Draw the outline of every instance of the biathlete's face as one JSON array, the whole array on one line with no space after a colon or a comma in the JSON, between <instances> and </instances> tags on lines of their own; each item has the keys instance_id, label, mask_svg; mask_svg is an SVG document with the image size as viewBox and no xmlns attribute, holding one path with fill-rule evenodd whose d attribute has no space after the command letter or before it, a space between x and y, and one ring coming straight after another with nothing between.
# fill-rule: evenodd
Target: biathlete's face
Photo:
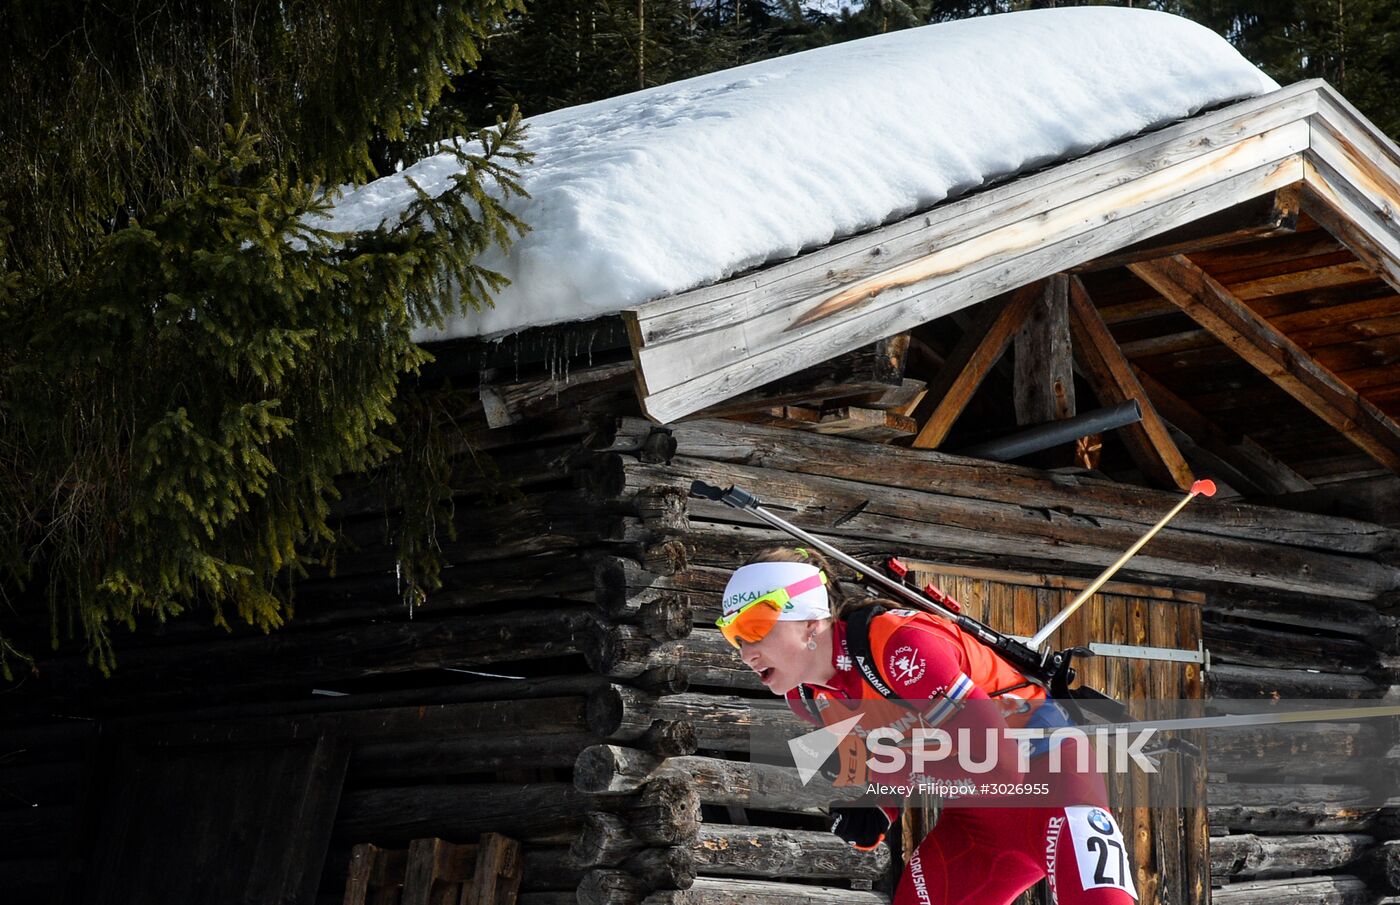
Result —
<instances>
[{"instance_id":1,"label":"biathlete's face","mask_svg":"<svg viewBox=\"0 0 1400 905\"><path fill-rule=\"evenodd\" d=\"M822 652L809 650L806 645L807 639L813 634L814 624L809 621L778 621L758 642L739 641L739 652L744 663L758 674L762 682L773 694L782 696L821 671L816 668Z\"/></svg>"}]
</instances>

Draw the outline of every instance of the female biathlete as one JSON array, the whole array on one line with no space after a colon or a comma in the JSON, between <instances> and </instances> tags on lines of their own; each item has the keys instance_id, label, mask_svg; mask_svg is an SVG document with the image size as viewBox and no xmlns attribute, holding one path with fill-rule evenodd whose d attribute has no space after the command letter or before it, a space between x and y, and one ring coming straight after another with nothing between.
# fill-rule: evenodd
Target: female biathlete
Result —
<instances>
[{"instance_id":1,"label":"female biathlete","mask_svg":"<svg viewBox=\"0 0 1400 905\"><path fill-rule=\"evenodd\" d=\"M935 703L922 716L923 725L951 727L964 711L982 714L981 720L1007 727L1001 712L1032 711L1042 724L1067 724L1062 712L1000 657L942 618L878 600L841 601L822 555L802 548L776 548L760 554L733 573L725 589L719 626L745 662L773 694L783 695L796 715L819 726L842 721L856 702L883 698ZM999 779L1047 780L1051 793L1039 799L1020 799L1017 804L965 806L951 800L904 869L893 905L1004 905L1045 877L1054 901L1063 905L1126 905L1137 900L1122 836L1109 809L1103 778L1090 770L1075 771L1080 759L1062 749L1055 756L1066 772L1048 772L1044 743L1037 748L1026 775L1007 773L1016 768L1002 741ZM899 812L893 807L833 808L833 831L859 849L877 846ZM1014 709L973 702L1017 700ZM861 610L883 604L888 610ZM865 633L868 644L852 633Z\"/></svg>"}]
</instances>

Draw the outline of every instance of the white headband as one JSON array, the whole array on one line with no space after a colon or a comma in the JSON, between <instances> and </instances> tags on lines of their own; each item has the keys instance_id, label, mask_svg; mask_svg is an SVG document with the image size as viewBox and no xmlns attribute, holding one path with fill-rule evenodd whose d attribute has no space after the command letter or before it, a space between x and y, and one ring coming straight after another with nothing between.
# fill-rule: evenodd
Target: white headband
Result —
<instances>
[{"instance_id":1,"label":"white headband","mask_svg":"<svg viewBox=\"0 0 1400 905\"><path fill-rule=\"evenodd\" d=\"M728 617L745 604L774 591L821 574L818 568L810 564L789 562L765 562L743 566L733 572L723 593L722 614ZM825 584L818 585L791 598L777 618L782 621L795 621L828 618L831 614Z\"/></svg>"}]
</instances>

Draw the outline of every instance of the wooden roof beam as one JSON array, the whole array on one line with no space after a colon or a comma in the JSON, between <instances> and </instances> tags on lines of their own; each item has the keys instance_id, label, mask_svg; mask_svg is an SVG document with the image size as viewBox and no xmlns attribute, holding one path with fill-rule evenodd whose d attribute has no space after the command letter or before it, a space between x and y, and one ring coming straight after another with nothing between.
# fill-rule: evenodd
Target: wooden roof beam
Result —
<instances>
[{"instance_id":1,"label":"wooden roof beam","mask_svg":"<svg viewBox=\"0 0 1400 905\"><path fill-rule=\"evenodd\" d=\"M1020 288L988 319L969 327L948 357L934 382L929 386L927 398L936 401L934 410L921 427L912 444L914 448L935 449L940 446L988 373L1004 353L1008 345L1043 292L1042 283L1036 282Z\"/></svg>"},{"instance_id":2,"label":"wooden roof beam","mask_svg":"<svg viewBox=\"0 0 1400 905\"><path fill-rule=\"evenodd\" d=\"M1087 293L1078 276L1070 279L1069 296L1070 318L1076 357L1101 404L1112 405L1137 399L1142 411L1142 422L1123 428L1121 435L1134 461L1148 478L1161 485L1189 489L1195 479L1190 468Z\"/></svg>"},{"instance_id":3,"label":"wooden roof beam","mask_svg":"<svg viewBox=\"0 0 1400 905\"><path fill-rule=\"evenodd\" d=\"M1129 265L1132 271L1241 357L1387 468L1400 473L1400 426L1315 361L1297 345L1232 295L1227 288L1182 255Z\"/></svg>"}]
</instances>

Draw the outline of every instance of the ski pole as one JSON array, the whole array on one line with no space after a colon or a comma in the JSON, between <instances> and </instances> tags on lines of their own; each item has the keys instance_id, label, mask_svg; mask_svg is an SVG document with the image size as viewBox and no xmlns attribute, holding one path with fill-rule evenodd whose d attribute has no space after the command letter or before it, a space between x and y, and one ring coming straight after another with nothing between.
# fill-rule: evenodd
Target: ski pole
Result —
<instances>
[{"instance_id":1,"label":"ski pole","mask_svg":"<svg viewBox=\"0 0 1400 905\"><path fill-rule=\"evenodd\" d=\"M1191 501L1198 495L1210 497L1216 493L1216 487L1213 481L1204 479L1193 482L1186 496L1119 557L1102 572L1059 613L1054 617L1030 639L1027 646L1038 651L1058 628L1095 593L1135 554Z\"/></svg>"}]
</instances>

